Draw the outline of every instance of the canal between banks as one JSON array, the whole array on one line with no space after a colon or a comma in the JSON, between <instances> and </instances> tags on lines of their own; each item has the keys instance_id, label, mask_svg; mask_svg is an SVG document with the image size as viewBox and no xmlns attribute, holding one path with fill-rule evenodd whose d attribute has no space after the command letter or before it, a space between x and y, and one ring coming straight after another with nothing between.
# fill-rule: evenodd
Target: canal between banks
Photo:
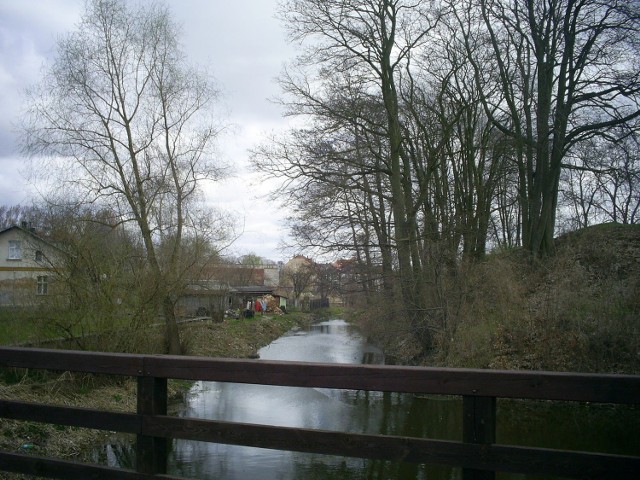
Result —
<instances>
[{"instance_id":1,"label":"canal between banks","mask_svg":"<svg viewBox=\"0 0 640 480\"><path fill-rule=\"evenodd\" d=\"M402 435L457 441L462 439L462 398L310 388L265 386L212 382L198 382L193 385L178 414L186 417L360 433ZM257 478L262 480L325 479L403 479L453 480L461 478L461 469L440 466L396 463L254 448L192 441L175 440L169 454L169 473L191 478L230 480ZM498 400L497 443L640 455L640 415L637 409L603 406ZM330 320L313 326L308 330L294 330L258 351L261 359L331 363L384 363L384 355L343 320ZM112 464L130 463L122 460L132 449L109 444L106 453ZM543 478L517 475L497 474L499 479L526 479Z\"/></svg>"}]
</instances>

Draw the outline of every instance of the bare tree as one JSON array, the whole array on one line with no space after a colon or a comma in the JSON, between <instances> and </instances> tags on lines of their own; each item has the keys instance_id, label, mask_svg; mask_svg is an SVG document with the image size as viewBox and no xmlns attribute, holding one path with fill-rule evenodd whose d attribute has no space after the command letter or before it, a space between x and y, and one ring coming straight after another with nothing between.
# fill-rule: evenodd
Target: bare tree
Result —
<instances>
[{"instance_id":1,"label":"bare tree","mask_svg":"<svg viewBox=\"0 0 640 480\"><path fill-rule=\"evenodd\" d=\"M321 299L326 299L333 295L340 293L338 290L338 270L331 264L324 264L314 263L312 267L315 292L319 295Z\"/></svg>"},{"instance_id":2,"label":"bare tree","mask_svg":"<svg viewBox=\"0 0 640 480\"><path fill-rule=\"evenodd\" d=\"M565 168L561 177L560 190L561 195L559 202L560 211L559 216L560 227L564 226L567 230L574 230L587 227L604 219L599 213L601 209L601 201L598 183L598 177L605 172L598 171L596 156L603 153L597 147L597 139L592 139L582 143L574 148L571 156L577 158L571 159L571 168Z\"/></svg>"},{"instance_id":3,"label":"bare tree","mask_svg":"<svg viewBox=\"0 0 640 480\"><path fill-rule=\"evenodd\" d=\"M32 209L18 205L9 206L7 205L0 205L0 230L11 227L12 226L21 224L23 222L27 222L31 221L32 213Z\"/></svg>"},{"instance_id":4,"label":"bare tree","mask_svg":"<svg viewBox=\"0 0 640 480\"><path fill-rule=\"evenodd\" d=\"M561 0L552 2L540 0L473 0L466 2L452 2L466 36L470 59L476 72L476 79L484 92L482 99L487 113L497 128L514 140L519 173L518 184L522 213L522 239L525 247L535 255L552 253L558 202L559 184L564 160L574 144L596 136L607 137L616 128L634 121L640 114L640 73L638 69L640 29L640 2L633 0ZM470 51L475 42L487 40L489 50L479 54ZM481 24L467 20L481 18Z\"/></svg>"},{"instance_id":5,"label":"bare tree","mask_svg":"<svg viewBox=\"0 0 640 480\"><path fill-rule=\"evenodd\" d=\"M634 224L640 222L640 157L638 153L640 139L637 134L631 136L622 132L621 138L606 142L599 138L594 138L579 145L573 153L571 161L565 169L570 176L563 184L563 194L566 201L580 217L579 226L585 227L591 224L606 221L628 224Z\"/></svg>"},{"instance_id":6,"label":"bare tree","mask_svg":"<svg viewBox=\"0 0 640 480\"><path fill-rule=\"evenodd\" d=\"M173 308L181 287L180 274L183 238L189 230L195 235L193 210L202 179L218 179L223 171L213 162L211 148L218 132L210 115L210 108L217 95L206 75L188 65L178 45L178 31L166 7L155 4L133 8L119 0L90 0L77 30L58 40L55 62L49 67L43 81L30 95L29 123L25 126L24 149L39 161L46 156L58 165L72 165L73 176L67 180L66 188L83 192L89 202L105 202L118 211L121 221L134 224L146 251L146 266L154 302L166 321L168 352L178 353L181 347Z\"/></svg>"},{"instance_id":7,"label":"bare tree","mask_svg":"<svg viewBox=\"0 0 640 480\"><path fill-rule=\"evenodd\" d=\"M384 183L388 188L385 199L391 214L388 222L394 226L384 233L389 235L383 246L386 255L389 245L393 244L398 287L395 291L401 299L397 302L405 308L403 313L417 320L423 310L422 262L419 250L416 199L423 194L414 190L412 157L405 152L401 97L399 91L403 69L409 65L413 54L426 44L440 14L436 1L408 2L397 0L322 1L318 0L290 0L282 4L282 15L295 40L313 39L308 48L298 59L295 71L287 71L280 80L285 92L295 98L288 104L294 114L310 114L345 122L354 122L356 139L366 133L378 136L385 153L379 166L384 173ZM353 90L360 103L349 102L349 96ZM386 213L376 218L387 220Z\"/></svg>"},{"instance_id":8,"label":"bare tree","mask_svg":"<svg viewBox=\"0 0 640 480\"><path fill-rule=\"evenodd\" d=\"M144 256L142 245L119 223L117 214L106 209L98 210L85 206L69 206L61 207L45 204L34 208L33 229L39 235L38 239L55 247L40 251L38 263L47 268L53 284L59 285L59 295L53 296L46 306L50 326L60 330L74 340L80 348L87 348L83 336L90 332L110 331L116 327L123 327L119 320L130 315L134 321L133 330L149 326L136 323L144 318L138 312L150 308L144 303L146 286L144 280L144 273L137 268ZM110 336L114 344L102 348L118 348L122 345L115 345L120 335Z\"/></svg>"},{"instance_id":9,"label":"bare tree","mask_svg":"<svg viewBox=\"0 0 640 480\"><path fill-rule=\"evenodd\" d=\"M293 294L295 305L299 307L299 302L301 295L311 287L313 281L314 271L314 263L310 260L299 256L294 258L295 261L285 265L283 272L283 279L285 284L291 288Z\"/></svg>"}]
</instances>

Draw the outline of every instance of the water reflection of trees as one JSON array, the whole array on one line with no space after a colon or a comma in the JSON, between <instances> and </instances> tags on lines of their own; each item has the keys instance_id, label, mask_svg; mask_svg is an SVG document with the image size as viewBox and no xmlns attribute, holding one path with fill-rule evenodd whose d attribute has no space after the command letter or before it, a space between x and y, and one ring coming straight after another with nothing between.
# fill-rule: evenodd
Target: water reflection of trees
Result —
<instances>
[{"instance_id":1,"label":"water reflection of trees","mask_svg":"<svg viewBox=\"0 0 640 480\"><path fill-rule=\"evenodd\" d=\"M593 404L522 400L499 400L497 406L497 443L559 449L602 452L625 455L640 455L640 444L637 439L637 433L640 429L640 417L637 406Z\"/></svg>"},{"instance_id":2,"label":"water reflection of trees","mask_svg":"<svg viewBox=\"0 0 640 480\"><path fill-rule=\"evenodd\" d=\"M340 394L340 400L358 406L345 429L357 433L409 436L419 438L429 438L461 441L462 431L461 400L456 398L420 397L412 395L386 392L346 391ZM301 454L295 455L293 465L294 473L292 478L319 479L335 478L380 480L401 479L442 479L453 480L461 478L461 470L444 466L326 456Z\"/></svg>"}]
</instances>

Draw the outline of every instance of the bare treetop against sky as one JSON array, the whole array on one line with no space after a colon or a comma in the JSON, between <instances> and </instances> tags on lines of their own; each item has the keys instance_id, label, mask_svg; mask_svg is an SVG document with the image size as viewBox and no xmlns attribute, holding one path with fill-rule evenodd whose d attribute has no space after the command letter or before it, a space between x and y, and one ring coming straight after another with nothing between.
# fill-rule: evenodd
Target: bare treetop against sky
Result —
<instances>
[{"instance_id":1,"label":"bare treetop against sky","mask_svg":"<svg viewBox=\"0 0 640 480\"><path fill-rule=\"evenodd\" d=\"M216 80L223 95L223 114L232 127L219 143L219 154L236 168L236 177L206 189L207 199L216 207L233 213L240 226L244 225L244 233L232 248L239 254L251 252L275 260L282 256L277 250L282 234L280 222L283 215L259 197L267 191L263 182L248 170L247 149L261 140L263 134L282 127L281 108L267 100L279 94L274 80L286 59L294 55L287 43L281 24L274 18L277 0L235 0L231 2L213 2L202 0L167 1L174 19L182 26L182 44L189 61L207 69ZM17 137L13 127L22 111L22 93L26 87L38 81L42 67L52 56L58 36L74 29L83 11L84 0L30 0L23 2L12 0L0 0L0 205L28 204L36 195L21 173L26 163L17 150Z\"/></svg>"}]
</instances>

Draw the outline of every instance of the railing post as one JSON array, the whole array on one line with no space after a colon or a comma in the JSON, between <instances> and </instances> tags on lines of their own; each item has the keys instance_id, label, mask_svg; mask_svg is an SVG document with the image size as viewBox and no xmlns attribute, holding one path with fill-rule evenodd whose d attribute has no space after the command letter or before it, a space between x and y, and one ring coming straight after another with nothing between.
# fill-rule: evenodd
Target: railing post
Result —
<instances>
[{"instance_id":1,"label":"railing post","mask_svg":"<svg viewBox=\"0 0 640 480\"><path fill-rule=\"evenodd\" d=\"M467 443L486 444L490 444L495 443L496 435L496 397L463 396L463 442ZM495 480L495 472L491 471L467 468L463 468L463 480Z\"/></svg>"},{"instance_id":2,"label":"railing post","mask_svg":"<svg viewBox=\"0 0 640 480\"><path fill-rule=\"evenodd\" d=\"M142 434L138 434L136 448L136 468L138 473L151 474L166 474L167 466L168 439L164 438L154 437ZM138 415L167 415L167 379L147 376L138 376L137 397L137 411Z\"/></svg>"}]
</instances>

